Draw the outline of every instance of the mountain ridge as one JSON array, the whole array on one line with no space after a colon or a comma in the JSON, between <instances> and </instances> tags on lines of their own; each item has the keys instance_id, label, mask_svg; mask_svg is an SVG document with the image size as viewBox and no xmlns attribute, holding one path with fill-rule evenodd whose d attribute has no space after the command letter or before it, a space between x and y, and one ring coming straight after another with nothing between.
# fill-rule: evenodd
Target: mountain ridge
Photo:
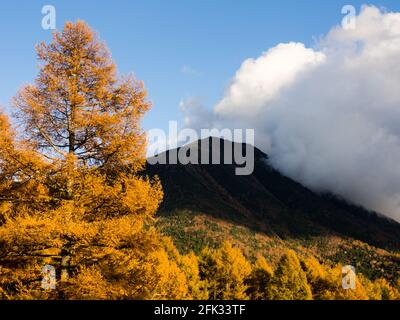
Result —
<instances>
[{"instance_id":1,"label":"mountain ridge","mask_svg":"<svg viewBox=\"0 0 400 320\"><path fill-rule=\"evenodd\" d=\"M318 194L292 179L285 176L271 166L268 161L268 156L256 147L250 146L254 152L254 170L252 174L247 176L240 176L234 174L238 164L234 162L230 164L153 164L147 163L145 173L151 176L158 175L164 188L165 197L159 211L159 216L167 216L178 210L191 210L220 219L241 225L258 232L283 238L295 238L306 239L310 237L334 235L351 238L382 248L400 250L400 224L396 221L364 208L350 203L332 194ZM208 138L209 154L210 161L214 152L219 152L224 156L224 148L230 144L232 151L237 144L232 142L217 138ZM185 146L174 150L169 150L162 155L169 159L172 152L191 152L189 147ZM201 151L197 154L199 161L204 150L203 146L204 140L198 140L191 145ZM214 143L219 141L219 150L214 148ZM245 144L241 144L243 151L249 146Z\"/></svg>"}]
</instances>

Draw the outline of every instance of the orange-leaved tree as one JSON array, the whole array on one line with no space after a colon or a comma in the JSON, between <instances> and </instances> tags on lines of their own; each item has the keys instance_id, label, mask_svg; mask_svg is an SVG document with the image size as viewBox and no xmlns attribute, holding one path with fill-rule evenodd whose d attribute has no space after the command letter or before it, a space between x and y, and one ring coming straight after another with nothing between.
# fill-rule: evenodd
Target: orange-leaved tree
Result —
<instances>
[{"instance_id":1,"label":"orange-leaved tree","mask_svg":"<svg viewBox=\"0 0 400 320\"><path fill-rule=\"evenodd\" d=\"M187 281L178 261L172 255L171 245L152 225L155 214L163 195L159 181L143 177L140 172L145 162L145 135L140 126L141 117L150 107L143 85L131 77L121 78L117 76L115 66L106 47L83 21L67 23L61 32L55 32L51 43L37 46L40 70L34 84L22 88L14 99L16 120L23 129L14 133L6 116L0 115L0 298L111 299L131 299L179 298L188 296Z\"/></svg>"},{"instance_id":2,"label":"orange-leaved tree","mask_svg":"<svg viewBox=\"0 0 400 320\"><path fill-rule=\"evenodd\" d=\"M307 280L307 275L301 267L300 261L296 253L291 250L287 250L285 254L281 258L277 265L271 287L272 297L275 300L312 300L312 295L311 288Z\"/></svg>"},{"instance_id":3,"label":"orange-leaved tree","mask_svg":"<svg viewBox=\"0 0 400 320\"><path fill-rule=\"evenodd\" d=\"M235 248L229 241L225 241L219 249L204 248L201 253L199 259L200 277L206 284L206 285L210 300L243 300L248 299L246 292L247 288L246 281L251 272L251 266L239 248Z\"/></svg>"}]
</instances>

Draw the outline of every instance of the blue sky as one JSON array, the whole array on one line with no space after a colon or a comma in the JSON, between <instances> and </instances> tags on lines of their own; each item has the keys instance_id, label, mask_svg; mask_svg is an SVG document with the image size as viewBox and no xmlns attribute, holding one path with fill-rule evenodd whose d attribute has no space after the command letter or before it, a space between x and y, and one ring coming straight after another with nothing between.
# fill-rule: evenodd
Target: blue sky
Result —
<instances>
[{"instance_id":1,"label":"blue sky","mask_svg":"<svg viewBox=\"0 0 400 320\"><path fill-rule=\"evenodd\" d=\"M0 42L2 46L0 53L0 104L10 111L10 99L23 84L31 82L37 73L37 62L34 50L35 43L50 40L51 32L41 29L42 7L48 4L54 5L57 11L57 28L61 29L65 21L86 20L107 43L122 74L133 72L137 78L144 81L154 108L145 116L144 128L167 128L168 120L181 120L182 116L179 110L179 101L192 96L201 97L207 106L212 107L222 96L225 88L243 61L248 58L257 57L263 52L281 42L298 41L312 47L315 39L327 33L331 27L340 23L342 18L341 9L344 4L353 4L358 11L363 1L329 1L301 0L292 1L230 0L208 0L196 1L192 0L90 1L31 1L1 1L0 22ZM400 4L399 0L387 1L382 0L365 3L384 7L391 11L400 11Z\"/></svg>"}]
</instances>

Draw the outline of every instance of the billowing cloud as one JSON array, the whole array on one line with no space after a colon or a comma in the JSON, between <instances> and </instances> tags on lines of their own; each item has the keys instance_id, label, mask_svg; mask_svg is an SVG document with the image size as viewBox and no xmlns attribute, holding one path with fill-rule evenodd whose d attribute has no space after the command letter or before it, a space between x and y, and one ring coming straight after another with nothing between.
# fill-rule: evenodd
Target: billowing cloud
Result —
<instances>
[{"instance_id":1,"label":"billowing cloud","mask_svg":"<svg viewBox=\"0 0 400 320\"><path fill-rule=\"evenodd\" d=\"M185 105L186 122L193 127L207 127L256 128L256 145L269 154L273 165L287 175L315 190L333 192L355 202L385 214L400 221L400 13L385 13L374 7L369 6L363 8L356 21L356 29L346 30L336 26L313 48L307 48L301 43L280 44L264 53L258 59L247 59L236 73L220 102L210 112L191 101Z\"/></svg>"},{"instance_id":2,"label":"billowing cloud","mask_svg":"<svg viewBox=\"0 0 400 320\"><path fill-rule=\"evenodd\" d=\"M249 59L243 62L241 67L236 74L223 99L215 106L215 113L228 117L233 117L250 115L261 111L285 88L290 86L301 73L310 69L324 61L325 56L323 53L308 49L302 43L290 43L288 44L280 44L267 52L257 59Z\"/></svg>"}]
</instances>

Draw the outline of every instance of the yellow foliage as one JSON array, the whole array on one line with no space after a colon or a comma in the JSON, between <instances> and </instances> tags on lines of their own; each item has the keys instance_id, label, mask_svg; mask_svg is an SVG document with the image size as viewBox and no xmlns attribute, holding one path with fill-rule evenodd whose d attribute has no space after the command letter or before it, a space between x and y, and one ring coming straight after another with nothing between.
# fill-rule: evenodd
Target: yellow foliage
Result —
<instances>
[{"instance_id":1,"label":"yellow foliage","mask_svg":"<svg viewBox=\"0 0 400 320\"><path fill-rule=\"evenodd\" d=\"M400 293L398 289L390 285L387 280L383 279L377 279L373 284L378 292L380 294L372 298L374 298L378 300L400 300Z\"/></svg>"},{"instance_id":2,"label":"yellow foliage","mask_svg":"<svg viewBox=\"0 0 400 320\"><path fill-rule=\"evenodd\" d=\"M280 300L308 300L312 299L312 294L310 286L308 283L306 273L302 270L299 259L294 251L288 250L282 257L279 262L275 271L271 290L273 299Z\"/></svg>"},{"instance_id":3,"label":"yellow foliage","mask_svg":"<svg viewBox=\"0 0 400 320\"><path fill-rule=\"evenodd\" d=\"M329 269L324 280L325 286L318 293L318 299L327 300L368 300L369 298L366 288L365 289L364 284L368 285L365 278L361 275L357 275L356 280L356 285L355 289L344 289L342 286L342 280L343 276L342 271L342 265L338 265L330 270Z\"/></svg>"},{"instance_id":4,"label":"yellow foliage","mask_svg":"<svg viewBox=\"0 0 400 320\"><path fill-rule=\"evenodd\" d=\"M103 276L101 271L95 266L91 266L87 267L83 266L84 267L80 267L75 276L71 279L69 279L67 284L63 284L63 296L71 299L84 300L104 300L110 298L114 295L114 288L108 284L106 280Z\"/></svg>"},{"instance_id":5,"label":"yellow foliage","mask_svg":"<svg viewBox=\"0 0 400 320\"><path fill-rule=\"evenodd\" d=\"M247 299L245 281L251 272L251 266L238 248L234 248L230 242L224 242L220 248L216 250L207 248L202 251L200 258L200 274L202 279L206 281L209 294L209 298L214 300L219 299L223 300L236 299Z\"/></svg>"},{"instance_id":6,"label":"yellow foliage","mask_svg":"<svg viewBox=\"0 0 400 320\"><path fill-rule=\"evenodd\" d=\"M246 282L248 286L247 293L251 300L267 300L272 299L271 287L272 283L273 274L273 270L264 257L258 256L256 261L253 266L251 274Z\"/></svg>"},{"instance_id":7,"label":"yellow foliage","mask_svg":"<svg viewBox=\"0 0 400 320\"><path fill-rule=\"evenodd\" d=\"M207 300L209 296L207 289L207 285L205 281L201 280L199 272L199 262L197 256L192 252L185 256L182 256L181 261L181 268L185 274L187 283L188 291L188 295L186 298L190 299L199 300Z\"/></svg>"},{"instance_id":8,"label":"yellow foliage","mask_svg":"<svg viewBox=\"0 0 400 320\"><path fill-rule=\"evenodd\" d=\"M25 129L40 152L52 159L65 159L68 154L73 153L82 164L101 166L104 170L118 172L128 165L136 172L144 165L145 137L139 125L140 119L150 106L142 83L130 78L117 77L115 65L106 46L84 22L79 21L75 23L67 22L62 31L53 33L53 41L49 44L41 43L37 48L38 57L41 62L39 74L34 84L24 87L14 99L14 104L19 110L18 115L25 125Z\"/></svg>"},{"instance_id":9,"label":"yellow foliage","mask_svg":"<svg viewBox=\"0 0 400 320\"><path fill-rule=\"evenodd\" d=\"M180 268L181 257L177 252L171 255L171 244L152 227L155 213L164 195L158 179L151 180L139 174L145 160L145 137L140 128L140 119L150 106L142 84L132 79L117 79L115 66L105 46L84 22L66 23L63 31L54 33L53 42L37 46L38 57L42 63L34 85L28 85L20 91L14 100L19 119L24 126L24 136L19 137L14 133L6 116L0 113L0 263L2 267L0 276L1 294L5 298L114 299L184 298L189 296L186 276ZM56 291L41 289L42 267L47 264L55 266L57 279Z\"/></svg>"}]
</instances>

